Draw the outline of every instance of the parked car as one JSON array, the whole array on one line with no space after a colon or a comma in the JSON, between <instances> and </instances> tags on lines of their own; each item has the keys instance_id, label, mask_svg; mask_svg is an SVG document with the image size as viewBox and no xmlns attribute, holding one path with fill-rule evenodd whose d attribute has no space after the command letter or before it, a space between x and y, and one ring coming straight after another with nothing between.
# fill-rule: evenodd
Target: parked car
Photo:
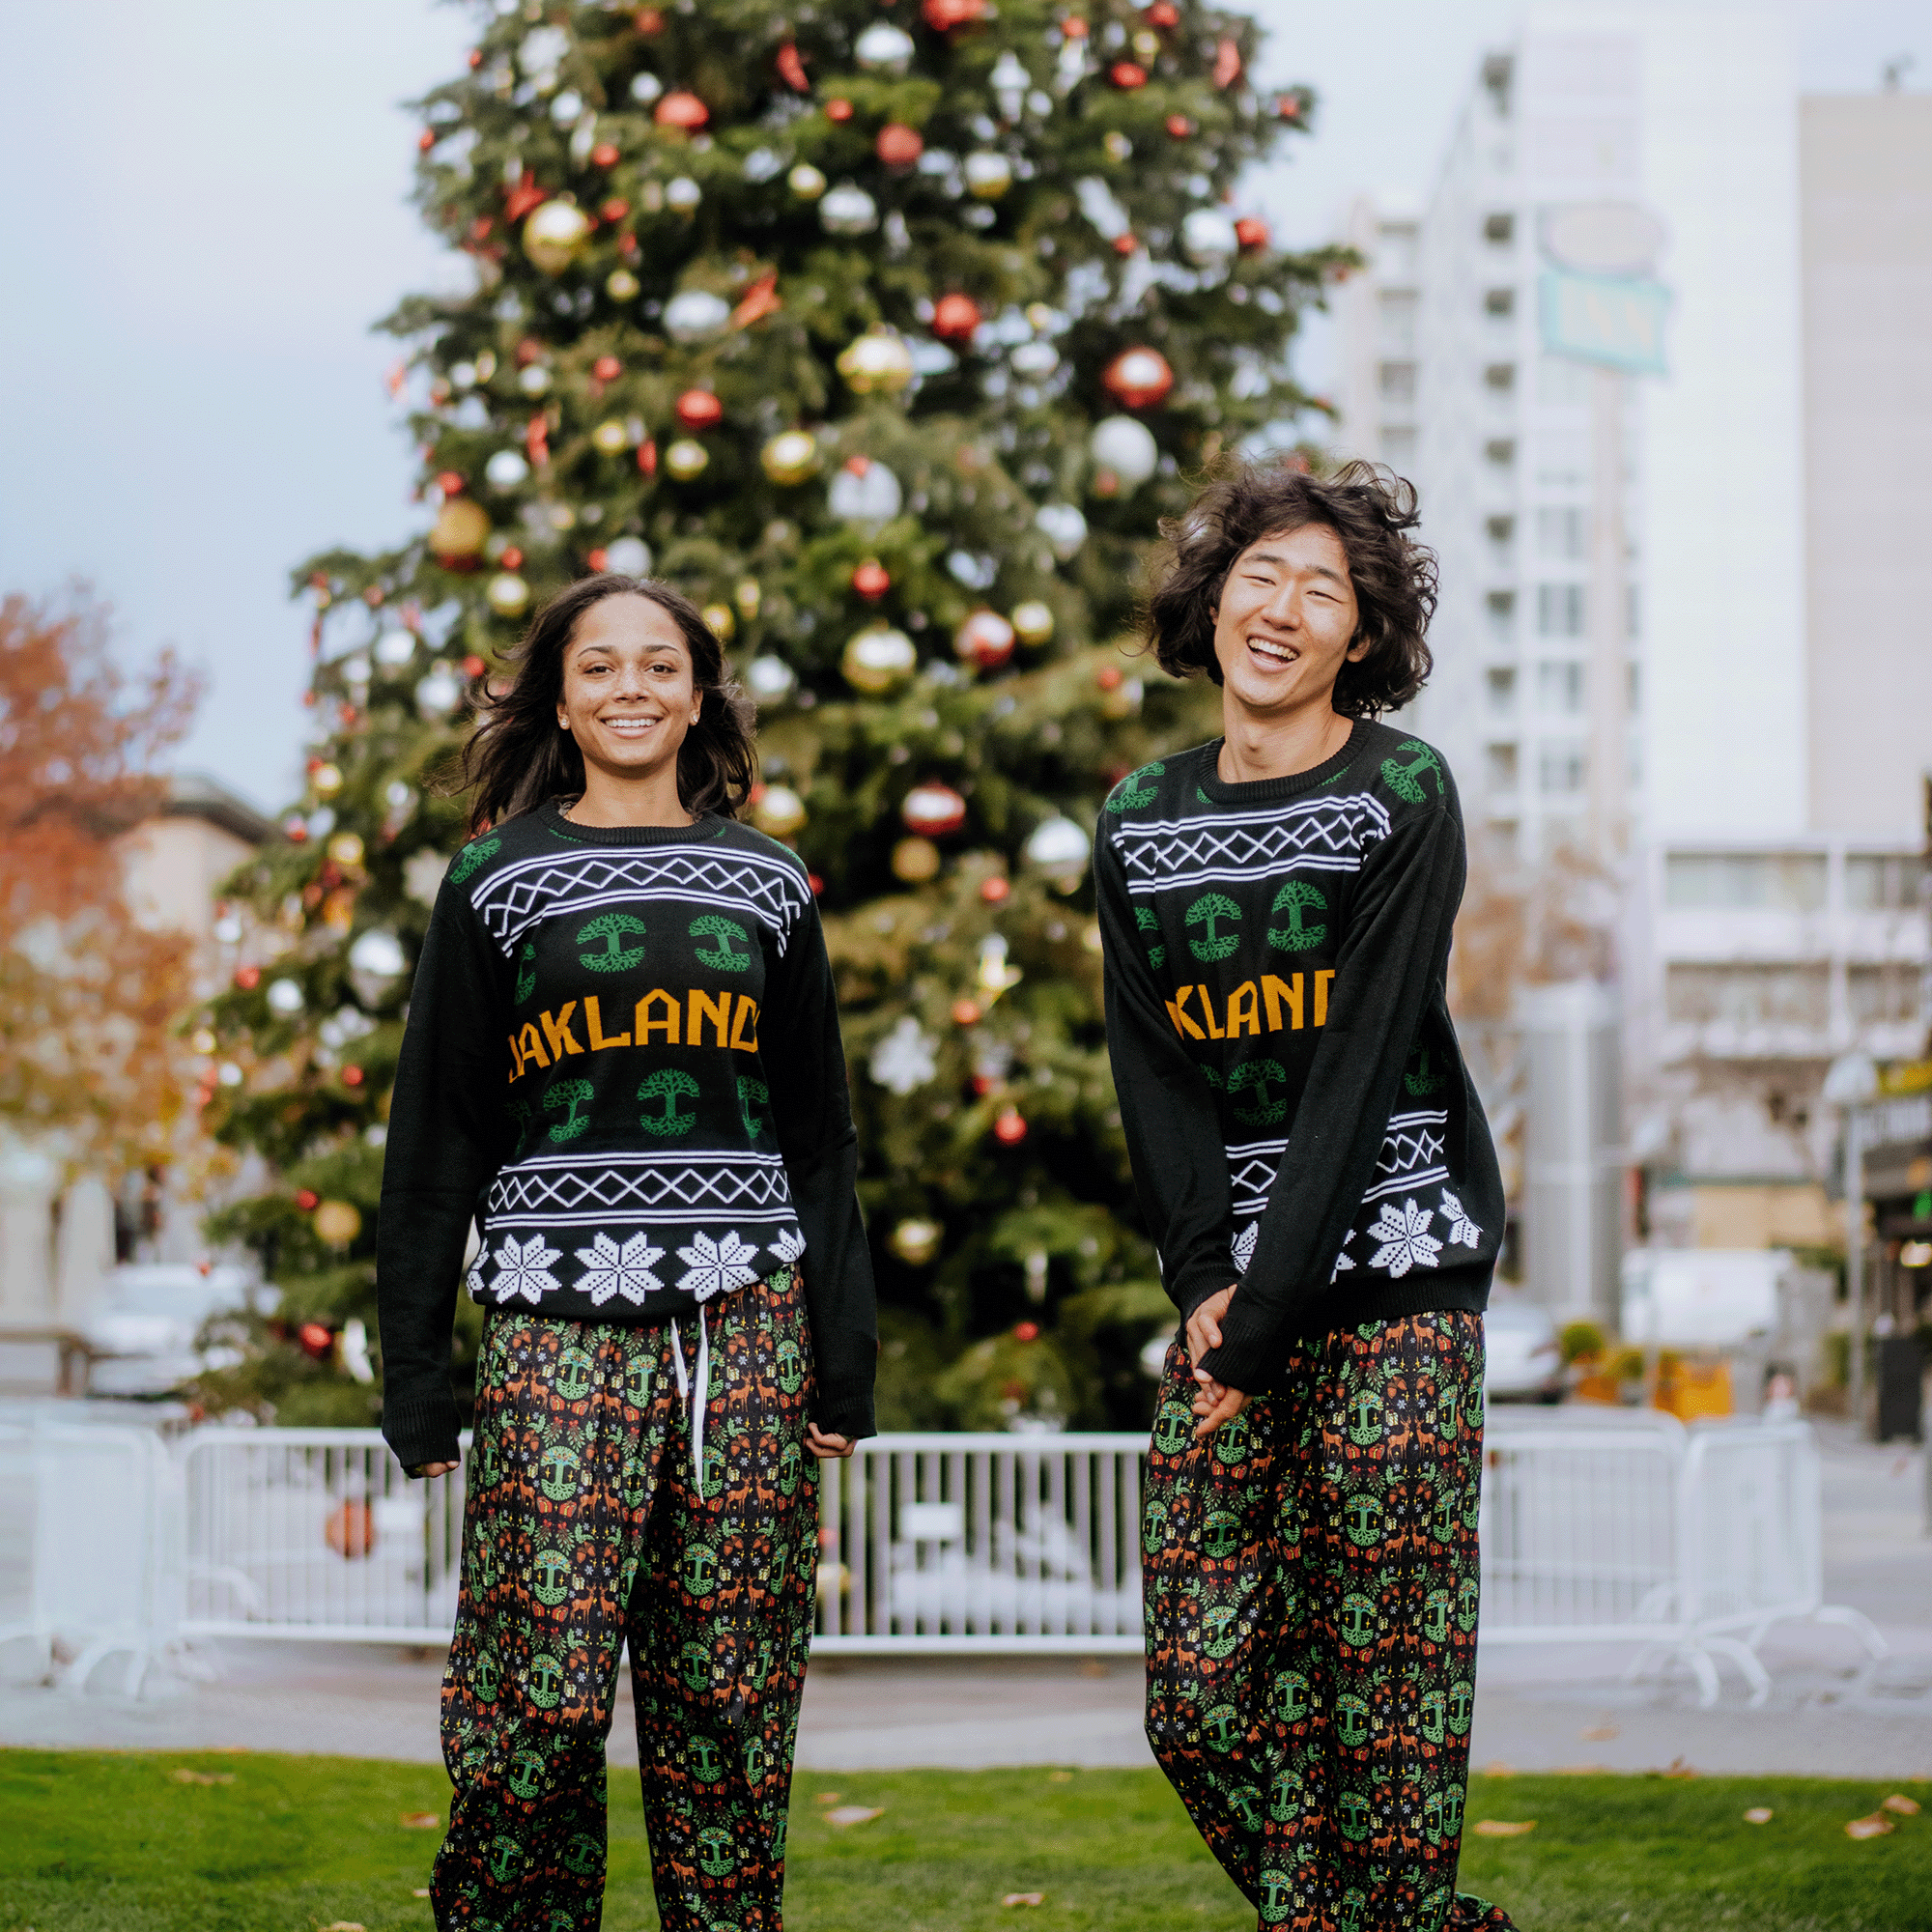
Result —
<instances>
[{"instance_id":1,"label":"parked car","mask_svg":"<svg viewBox=\"0 0 1932 1932\"><path fill-rule=\"evenodd\" d=\"M1536 1303L1492 1293L1485 1318L1486 1353L1484 1386L1485 1401L1531 1401L1552 1404L1561 1400L1564 1390L1564 1367L1556 1326L1549 1312Z\"/></svg>"},{"instance_id":2,"label":"parked car","mask_svg":"<svg viewBox=\"0 0 1932 1932\"><path fill-rule=\"evenodd\" d=\"M81 1331L94 1353L87 1389L94 1396L130 1397L166 1395L190 1378L210 1369L229 1366L241 1356L233 1350L201 1350L195 1344L203 1324L213 1315L245 1306L260 1290L247 1270L234 1265L215 1266L207 1272L192 1264L133 1264L117 1267L106 1278Z\"/></svg>"}]
</instances>

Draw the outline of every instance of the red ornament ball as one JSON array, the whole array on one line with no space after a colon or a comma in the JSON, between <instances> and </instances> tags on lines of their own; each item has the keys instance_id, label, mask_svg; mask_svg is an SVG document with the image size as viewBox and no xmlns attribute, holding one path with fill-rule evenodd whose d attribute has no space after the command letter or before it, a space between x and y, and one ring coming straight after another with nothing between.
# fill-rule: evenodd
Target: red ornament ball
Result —
<instances>
[{"instance_id":1,"label":"red ornament ball","mask_svg":"<svg viewBox=\"0 0 1932 1932\"><path fill-rule=\"evenodd\" d=\"M1178 9L1167 0L1154 0L1154 4L1146 9L1145 17L1151 26L1157 29L1169 30L1179 25L1180 16Z\"/></svg>"},{"instance_id":2,"label":"red ornament ball","mask_svg":"<svg viewBox=\"0 0 1932 1932\"><path fill-rule=\"evenodd\" d=\"M301 1211L309 1211L319 1205L320 1196L312 1190L305 1188L296 1191L295 1204Z\"/></svg>"},{"instance_id":3,"label":"red ornament ball","mask_svg":"<svg viewBox=\"0 0 1932 1932\"><path fill-rule=\"evenodd\" d=\"M663 13L657 7L646 7L638 11L633 17L633 25L639 36L649 38L662 32L665 24Z\"/></svg>"},{"instance_id":4,"label":"red ornament ball","mask_svg":"<svg viewBox=\"0 0 1932 1932\"><path fill-rule=\"evenodd\" d=\"M1012 1331L1015 1339L1023 1343L1030 1343L1037 1339L1039 1334L1039 1327L1035 1321L1027 1321L1019 1322Z\"/></svg>"},{"instance_id":5,"label":"red ornament ball","mask_svg":"<svg viewBox=\"0 0 1932 1932\"><path fill-rule=\"evenodd\" d=\"M971 338L981 323L982 315L977 303L965 294L953 293L942 297L935 306L931 324L932 334L944 341L963 341Z\"/></svg>"},{"instance_id":6,"label":"red ornament ball","mask_svg":"<svg viewBox=\"0 0 1932 1932\"><path fill-rule=\"evenodd\" d=\"M1186 138L1194 132L1194 125L1185 114L1176 113L1168 116L1165 122L1166 131L1173 137L1179 139Z\"/></svg>"},{"instance_id":7,"label":"red ornament ball","mask_svg":"<svg viewBox=\"0 0 1932 1932\"><path fill-rule=\"evenodd\" d=\"M926 24L935 31L944 32L980 17L985 10L985 0L923 0L922 14Z\"/></svg>"},{"instance_id":8,"label":"red ornament ball","mask_svg":"<svg viewBox=\"0 0 1932 1932\"><path fill-rule=\"evenodd\" d=\"M600 217L606 222L613 225L622 221L630 213L630 203L621 197L611 197L601 204L599 211Z\"/></svg>"},{"instance_id":9,"label":"red ornament ball","mask_svg":"<svg viewBox=\"0 0 1932 1932\"><path fill-rule=\"evenodd\" d=\"M601 573L608 568L608 554L602 547L593 549L586 553L585 561L591 571Z\"/></svg>"},{"instance_id":10,"label":"red ornament ball","mask_svg":"<svg viewBox=\"0 0 1932 1932\"><path fill-rule=\"evenodd\" d=\"M425 128L418 137L418 144L419 152L427 153L437 144L437 134L431 129Z\"/></svg>"},{"instance_id":11,"label":"red ornament ball","mask_svg":"<svg viewBox=\"0 0 1932 1932\"><path fill-rule=\"evenodd\" d=\"M524 562L524 555L520 548L513 546L505 549L500 557L500 561L504 569L511 571L519 570Z\"/></svg>"},{"instance_id":12,"label":"red ornament ball","mask_svg":"<svg viewBox=\"0 0 1932 1932\"><path fill-rule=\"evenodd\" d=\"M1267 222L1260 216L1244 216L1236 221L1235 230L1238 245L1243 252L1253 253L1267 248L1271 238Z\"/></svg>"},{"instance_id":13,"label":"red ornament ball","mask_svg":"<svg viewBox=\"0 0 1932 1932\"><path fill-rule=\"evenodd\" d=\"M594 165L601 168L609 168L615 165L620 157L620 151L611 143L599 143L591 149L590 159Z\"/></svg>"},{"instance_id":14,"label":"red ornament ball","mask_svg":"<svg viewBox=\"0 0 1932 1932\"><path fill-rule=\"evenodd\" d=\"M1146 85L1149 77L1146 70L1135 62L1122 61L1114 64L1109 71L1108 78L1116 88L1125 91L1136 90Z\"/></svg>"},{"instance_id":15,"label":"red ornament ball","mask_svg":"<svg viewBox=\"0 0 1932 1932\"><path fill-rule=\"evenodd\" d=\"M260 980L260 969L252 965L242 965L236 970L234 977L235 984L242 990L253 990Z\"/></svg>"},{"instance_id":16,"label":"red ornament ball","mask_svg":"<svg viewBox=\"0 0 1932 1932\"><path fill-rule=\"evenodd\" d=\"M979 889L980 895L983 902L990 904L999 904L1005 902L1010 895L1010 884L1004 876L994 875L983 880Z\"/></svg>"},{"instance_id":17,"label":"red ornament ball","mask_svg":"<svg viewBox=\"0 0 1932 1932\"><path fill-rule=\"evenodd\" d=\"M486 664L482 657L473 653L465 656L462 662L462 667L466 676L473 679L483 675L487 668Z\"/></svg>"},{"instance_id":18,"label":"red ornament ball","mask_svg":"<svg viewBox=\"0 0 1932 1932\"><path fill-rule=\"evenodd\" d=\"M1278 118L1288 122L1299 122L1305 111L1305 102L1302 97L1296 94L1288 94L1277 98L1275 105Z\"/></svg>"},{"instance_id":19,"label":"red ornament ball","mask_svg":"<svg viewBox=\"0 0 1932 1932\"><path fill-rule=\"evenodd\" d=\"M607 355L597 358L593 364L592 373L596 380L607 383L614 380L622 374L622 365L617 356Z\"/></svg>"},{"instance_id":20,"label":"red ornament ball","mask_svg":"<svg viewBox=\"0 0 1932 1932\"><path fill-rule=\"evenodd\" d=\"M891 576L876 558L867 558L855 568L851 581L853 589L863 598L869 602L875 602L882 598L891 586Z\"/></svg>"},{"instance_id":21,"label":"red ornament ball","mask_svg":"<svg viewBox=\"0 0 1932 1932\"><path fill-rule=\"evenodd\" d=\"M1015 632L1010 622L998 612L987 608L971 612L954 634L954 649L959 657L983 670L998 669L1012 657L1015 646Z\"/></svg>"},{"instance_id":22,"label":"red ornament ball","mask_svg":"<svg viewBox=\"0 0 1932 1932\"><path fill-rule=\"evenodd\" d=\"M683 392L677 399L675 410L678 422L687 430L701 431L715 427L724 417L723 406L715 394L707 390L694 388Z\"/></svg>"},{"instance_id":23,"label":"red ornament ball","mask_svg":"<svg viewBox=\"0 0 1932 1932\"><path fill-rule=\"evenodd\" d=\"M316 1359L323 1359L332 1351L334 1343L333 1333L325 1323L310 1321L301 1323L298 1331L298 1340L302 1351Z\"/></svg>"},{"instance_id":24,"label":"red ornament ball","mask_svg":"<svg viewBox=\"0 0 1932 1932\"><path fill-rule=\"evenodd\" d=\"M1124 257L1132 255L1138 246L1137 239L1130 233L1124 233L1115 238L1112 245L1116 253Z\"/></svg>"},{"instance_id":25,"label":"red ornament ball","mask_svg":"<svg viewBox=\"0 0 1932 1932\"><path fill-rule=\"evenodd\" d=\"M875 141L875 151L880 160L889 167L899 168L909 167L919 160L923 151L923 139L915 129L902 124L891 123L882 128Z\"/></svg>"},{"instance_id":26,"label":"red ornament ball","mask_svg":"<svg viewBox=\"0 0 1932 1932\"><path fill-rule=\"evenodd\" d=\"M1004 1146L1016 1146L1025 1140L1028 1132L1028 1122L1015 1107L1008 1106L996 1118L992 1130L995 1138Z\"/></svg>"},{"instance_id":27,"label":"red ornament ball","mask_svg":"<svg viewBox=\"0 0 1932 1932\"><path fill-rule=\"evenodd\" d=\"M362 1068L353 1065L344 1067L342 1073L343 1084L352 1088L359 1087L363 1082L365 1077Z\"/></svg>"},{"instance_id":28,"label":"red ornament ball","mask_svg":"<svg viewBox=\"0 0 1932 1932\"><path fill-rule=\"evenodd\" d=\"M908 793L901 807L901 819L910 832L925 838L939 838L955 833L964 825L967 810L966 800L955 790L940 782L929 782L916 787Z\"/></svg>"},{"instance_id":29,"label":"red ornament ball","mask_svg":"<svg viewBox=\"0 0 1932 1932\"><path fill-rule=\"evenodd\" d=\"M1134 347L1121 353L1105 367L1101 382L1111 396L1124 409L1137 411L1159 405L1173 388L1174 373L1163 355L1150 347Z\"/></svg>"},{"instance_id":30,"label":"red ornament ball","mask_svg":"<svg viewBox=\"0 0 1932 1932\"><path fill-rule=\"evenodd\" d=\"M840 124L850 120L854 112L853 106L849 99L842 98L833 98L825 103L824 112L828 120Z\"/></svg>"},{"instance_id":31,"label":"red ornament ball","mask_svg":"<svg viewBox=\"0 0 1932 1932\"><path fill-rule=\"evenodd\" d=\"M435 479L437 486L442 493L445 497L459 494L465 488L465 479L461 474L450 470L445 470L439 473Z\"/></svg>"},{"instance_id":32,"label":"red ornament ball","mask_svg":"<svg viewBox=\"0 0 1932 1932\"><path fill-rule=\"evenodd\" d=\"M702 129L711 118L704 102L696 95L685 91L674 91L662 97L655 107L653 118L658 125L689 131Z\"/></svg>"},{"instance_id":33,"label":"red ornament ball","mask_svg":"<svg viewBox=\"0 0 1932 1932\"><path fill-rule=\"evenodd\" d=\"M1096 685L1103 691L1111 691L1117 689L1123 681L1123 674L1120 667L1112 664L1101 666L1095 674Z\"/></svg>"},{"instance_id":34,"label":"red ornament ball","mask_svg":"<svg viewBox=\"0 0 1932 1932\"><path fill-rule=\"evenodd\" d=\"M976 1025L981 1017L981 1010L977 1003L969 998L963 998L952 1004L951 1016L955 1024L964 1027Z\"/></svg>"}]
</instances>

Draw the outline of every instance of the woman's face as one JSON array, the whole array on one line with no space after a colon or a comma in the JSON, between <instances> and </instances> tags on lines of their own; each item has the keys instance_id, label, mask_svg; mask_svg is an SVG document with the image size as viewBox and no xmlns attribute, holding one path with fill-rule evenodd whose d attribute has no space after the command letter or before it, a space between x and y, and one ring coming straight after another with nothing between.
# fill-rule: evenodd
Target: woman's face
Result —
<instances>
[{"instance_id":1,"label":"woman's face","mask_svg":"<svg viewBox=\"0 0 1932 1932\"><path fill-rule=\"evenodd\" d=\"M557 721L573 736L588 767L624 781L637 781L674 764L685 738L701 714L702 694L696 689L691 651L671 615L648 598L619 593L602 598L580 616L564 651Z\"/></svg>"}]
</instances>

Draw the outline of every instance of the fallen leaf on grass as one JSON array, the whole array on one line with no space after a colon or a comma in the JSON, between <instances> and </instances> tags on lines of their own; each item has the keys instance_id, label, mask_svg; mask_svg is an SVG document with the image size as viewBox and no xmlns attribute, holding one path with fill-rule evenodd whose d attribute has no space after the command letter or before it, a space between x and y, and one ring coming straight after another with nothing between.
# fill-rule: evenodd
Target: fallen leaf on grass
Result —
<instances>
[{"instance_id":1,"label":"fallen leaf on grass","mask_svg":"<svg viewBox=\"0 0 1932 1932\"><path fill-rule=\"evenodd\" d=\"M1755 1825L1768 1824L1775 1814L1770 1807L1760 1807L1747 1808L1743 1815L1746 1822Z\"/></svg>"},{"instance_id":2,"label":"fallen leaf on grass","mask_svg":"<svg viewBox=\"0 0 1932 1932\"><path fill-rule=\"evenodd\" d=\"M1582 1741L1597 1742L1616 1739L1620 1734L1620 1727L1612 1722L1584 1728L1578 1735Z\"/></svg>"},{"instance_id":3,"label":"fallen leaf on grass","mask_svg":"<svg viewBox=\"0 0 1932 1932\"><path fill-rule=\"evenodd\" d=\"M1044 1904L1046 1895L1042 1892L1012 1892L1004 1895L1001 1901L1003 1907L1037 1907Z\"/></svg>"},{"instance_id":4,"label":"fallen leaf on grass","mask_svg":"<svg viewBox=\"0 0 1932 1932\"><path fill-rule=\"evenodd\" d=\"M1048 1781L1059 1783L1071 1781L1074 1774L1070 1770L1061 1769L1049 1771L1047 1777Z\"/></svg>"},{"instance_id":5,"label":"fallen leaf on grass","mask_svg":"<svg viewBox=\"0 0 1932 1932\"><path fill-rule=\"evenodd\" d=\"M837 1803L842 1795L836 1791L822 1791L816 1794L816 1802L822 1804L829 1804Z\"/></svg>"},{"instance_id":6,"label":"fallen leaf on grass","mask_svg":"<svg viewBox=\"0 0 1932 1932\"><path fill-rule=\"evenodd\" d=\"M412 1896L419 1898L429 1898L431 1894L430 1888L413 1888Z\"/></svg>"},{"instance_id":7,"label":"fallen leaf on grass","mask_svg":"<svg viewBox=\"0 0 1932 1932\"><path fill-rule=\"evenodd\" d=\"M1918 1815L1921 1810L1919 1803L1902 1794L1892 1794L1883 1801L1880 1808L1903 1816Z\"/></svg>"},{"instance_id":8,"label":"fallen leaf on grass","mask_svg":"<svg viewBox=\"0 0 1932 1932\"><path fill-rule=\"evenodd\" d=\"M828 1823L837 1828L846 1828L868 1822L882 1815L883 1807L867 1807L856 1805L841 1805L824 1814Z\"/></svg>"},{"instance_id":9,"label":"fallen leaf on grass","mask_svg":"<svg viewBox=\"0 0 1932 1932\"><path fill-rule=\"evenodd\" d=\"M206 1786L229 1784L235 1782L235 1775L227 1773L206 1773L185 1767L176 1769L169 1774L171 1780L181 1784Z\"/></svg>"},{"instance_id":10,"label":"fallen leaf on grass","mask_svg":"<svg viewBox=\"0 0 1932 1932\"><path fill-rule=\"evenodd\" d=\"M366 1932L364 1927L360 1921L338 1920L321 1928L321 1932Z\"/></svg>"},{"instance_id":11,"label":"fallen leaf on grass","mask_svg":"<svg viewBox=\"0 0 1932 1932\"><path fill-rule=\"evenodd\" d=\"M1492 1819L1484 1819L1476 1822L1473 1829L1476 1835L1488 1837L1515 1837L1526 1834L1534 1830L1537 1821L1531 1820L1517 1822Z\"/></svg>"},{"instance_id":12,"label":"fallen leaf on grass","mask_svg":"<svg viewBox=\"0 0 1932 1932\"><path fill-rule=\"evenodd\" d=\"M1680 1779L1694 1779L1700 1775L1680 1755L1667 1767L1660 1771L1654 1770L1647 1775L1652 1776Z\"/></svg>"},{"instance_id":13,"label":"fallen leaf on grass","mask_svg":"<svg viewBox=\"0 0 1932 1932\"><path fill-rule=\"evenodd\" d=\"M1513 1777L1516 1774L1515 1767L1503 1761L1492 1761L1482 1768L1483 1776L1498 1778Z\"/></svg>"},{"instance_id":14,"label":"fallen leaf on grass","mask_svg":"<svg viewBox=\"0 0 1932 1932\"><path fill-rule=\"evenodd\" d=\"M1847 1823L1844 1828L1845 1834L1854 1839L1867 1839L1892 1833L1896 1829L1889 1819L1875 1813Z\"/></svg>"},{"instance_id":15,"label":"fallen leaf on grass","mask_svg":"<svg viewBox=\"0 0 1932 1932\"><path fill-rule=\"evenodd\" d=\"M399 1822L404 1828L418 1829L437 1829L440 1823L440 1815L432 1812L419 1811L400 1813Z\"/></svg>"}]
</instances>

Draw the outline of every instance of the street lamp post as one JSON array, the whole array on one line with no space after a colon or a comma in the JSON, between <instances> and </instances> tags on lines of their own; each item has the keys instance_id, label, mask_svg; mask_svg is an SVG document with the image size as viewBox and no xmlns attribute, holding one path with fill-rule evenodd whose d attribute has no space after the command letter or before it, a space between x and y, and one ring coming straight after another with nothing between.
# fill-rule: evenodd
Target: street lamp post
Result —
<instances>
[{"instance_id":1,"label":"street lamp post","mask_svg":"<svg viewBox=\"0 0 1932 1932\"><path fill-rule=\"evenodd\" d=\"M1844 1142L1844 1197L1847 1295L1851 1327L1848 1355L1848 1405L1855 1429L1862 1430L1865 1341L1863 1280L1864 1236L1863 1109L1878 1090L1878 1072L1869 1055L1856 1049L1840 1056L1829 1069L1823 1088L1824 1097L1841 1111Z\"/></svg>"}]
</instances>

